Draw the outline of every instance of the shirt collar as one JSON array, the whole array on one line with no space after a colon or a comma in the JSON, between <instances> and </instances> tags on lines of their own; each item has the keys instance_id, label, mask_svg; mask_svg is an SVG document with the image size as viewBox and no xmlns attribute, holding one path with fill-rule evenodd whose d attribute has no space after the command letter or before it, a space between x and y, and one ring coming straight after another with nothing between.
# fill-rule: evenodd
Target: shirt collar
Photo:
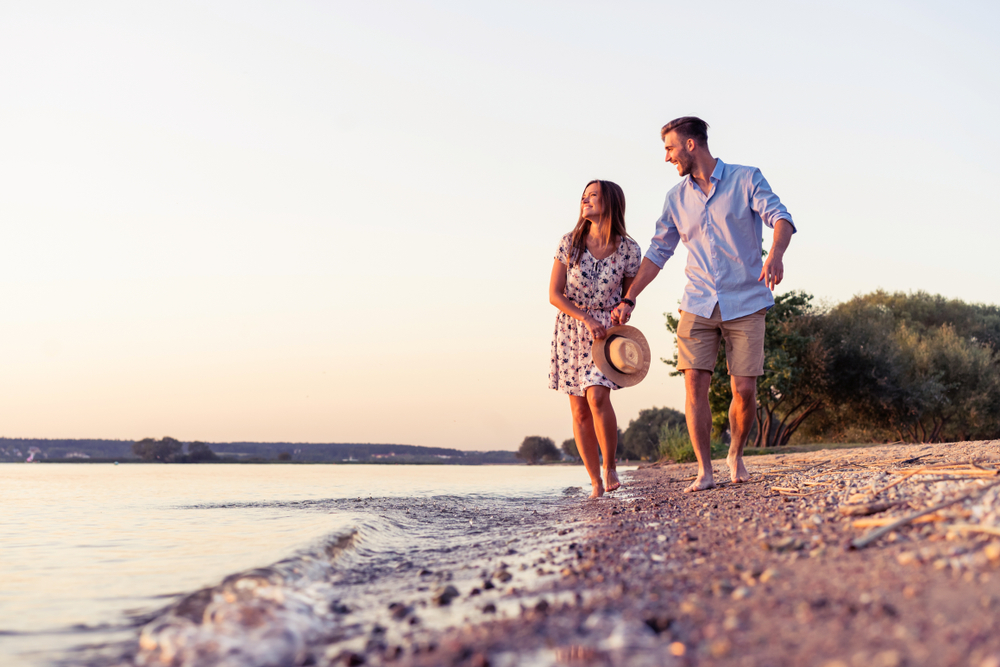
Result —
<instances>
[{"instance_id":1,"label":"shirt collar","mask_svg":"<svg viewBox=\"0 0 1000 667\"><path fill-rule=\"evenodd\" d=\"M710 177L710 180L715 181L721 181L723 177L725 164L722 160L717 158L717 162L714 170Z\"/></svg>"}]
</instances>

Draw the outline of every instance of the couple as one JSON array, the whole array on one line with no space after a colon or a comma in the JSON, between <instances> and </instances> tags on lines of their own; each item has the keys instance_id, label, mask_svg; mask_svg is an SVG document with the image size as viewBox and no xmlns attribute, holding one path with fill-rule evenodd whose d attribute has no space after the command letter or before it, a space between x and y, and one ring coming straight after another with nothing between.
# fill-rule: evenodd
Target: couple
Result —
<instances>
[{"instance_id":1,"label":"couple","mask_svg":"<svg viewBox=\"0 0 1000 667\"><path fill-rule=\"evenodd\" d=\"M550 278L550 302L558 308L549 377L550 388L569 393L576 444L593 485L592 499L621 486L615 468L618 423L610 401L610 390L619 388L627 377L605 362L601 342L618 335L638 340L642 335L626 325L640 295L683 241L689 252L685 273L688 281L680 306L681 317L677 331L678 369L684 372L686 422L698 461L698 477L685 491L698 491L714 487L710 450L711 417L709 387L721 337L724 341L733 397L729 412L731 440L727 461L733 483L749 481L742 451L756 415L756 378L763 374L765 313L774 303L771 292L783 277L783 256L796 229L789 214L757 168L726 164L710 155L706 122L693 116L674 119L661 129L667 162L675 165L683 180L669 191L651 243L643 258L638 244L627 235L624 222L625 200L620 186L607 181L590 181L583 194L576 229L562 238ZM761 222L774 230L772 248L763 259ZM604 476L600 475L599 452L603 454Z\"/></svg>"}]
</instances>

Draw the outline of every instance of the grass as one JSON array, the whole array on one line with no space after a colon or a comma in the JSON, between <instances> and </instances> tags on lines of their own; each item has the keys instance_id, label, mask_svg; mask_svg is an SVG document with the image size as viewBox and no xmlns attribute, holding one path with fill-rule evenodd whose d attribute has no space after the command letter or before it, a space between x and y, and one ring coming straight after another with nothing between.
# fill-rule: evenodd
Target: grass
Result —
<instances>
[{"instance_id":1,"label":"grass","mask_svg":"<svg viewBox=\"0 0 1000 667\"><path fill-rule=\"evenodd\" d=\"M665 425L661 432L659 450L660 459L669 459L677 463L692 462L697 460L692 443L688 435L686 427L681 425L673 426ZM728 447L721 440L712 439L711 444L711 459L724 458L728 452Z\"/></svg>"}]
</instances>

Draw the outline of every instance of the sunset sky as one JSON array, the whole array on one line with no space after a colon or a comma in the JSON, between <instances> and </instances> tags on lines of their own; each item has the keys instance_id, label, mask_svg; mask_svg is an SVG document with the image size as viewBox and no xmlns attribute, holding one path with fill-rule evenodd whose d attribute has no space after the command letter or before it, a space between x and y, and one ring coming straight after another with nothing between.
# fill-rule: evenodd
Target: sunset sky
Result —
<instances>
[{"instance_id":1,"label":"sunset sky","mask_svg":"<svg viewBox=\"0 0 1000 667\"><path fill-rule=\"evenodd\" d=\"M873 290L921 290L975 302L1000 302L998 185L1000 137L1000 4L985 2L710 3L650 2L455 2L3 2L0 7L0 207L3 233L0 245L0 436L54 438L175 437L182 440L406 443L472 449L515 449L525 436L572 437L567 398L547 388L549 349L556 312L546 295L557 240L576 223L580 193L590 178L612 179L625 189L629 233L646 249L666 192L679 178L664 161L658 128L677 115L699 115L710 123L710 149L724 161L759 166L798 224L778 292L796 288L830 304ZM683 283L683 248L641 297L631 323L644 330L656 358L673 356L662 313L676 309ZM683 383L658 360L642 385L612 394L622 427L647 406L683 407Z\"/></svg>"}]
</instances>

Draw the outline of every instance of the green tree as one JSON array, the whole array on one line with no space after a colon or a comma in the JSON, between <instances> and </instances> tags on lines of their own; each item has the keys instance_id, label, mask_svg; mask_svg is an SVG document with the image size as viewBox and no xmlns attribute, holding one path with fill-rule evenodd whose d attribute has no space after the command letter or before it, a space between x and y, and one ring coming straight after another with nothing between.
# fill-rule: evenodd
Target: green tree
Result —
<instances>
[{"instance_id":1,"label":"green tree","mask_svg":"<svg viewBox=\"0 0 1000 667\"><path fill-rule=\"evenodd\" d=\"M183 449L183 444L171 437L165 437L160 440L156 440L151 438L146 438L133 444L132 449L134 454L144 460L150 461L171 462L180 455Z\"/></svg>"},{"instance_id":2,"label":"green tree","mask_svg":"<svg viewBox=\"0 0 1000 667\"><path fill-rule=\"evenodd\" d=\"M554 441L550 438L538 436L528 436L523 441L516 455L518 459L524 460L529 464L536 464L542 461L557 461L561 459L561 455L555 445Z\"/></svg>"},{"instance_id":3,"label":"green tree","mask_svg":"<svg viewBox=\"0 0 1000 667\"><path fill-rule=\"evenodd\" d=\"M197 462L216 461L220 459L211 449L208 445L202 442L193 442L188 447L187 461L192 462Z\"/></svg>"},{"instance_id":4,"label":"green tree","mask_svg":"<svg viewBox=\"0 0 1000 667\"><path fill-rule=\"evenodd\" d=\"M660 458L661 431L665 425L674 426L683 426L686 433L685 418L683 413L667 407L659 408L654 407L642 410L636 419L631 420L619 441L620 447L620 456L627 459L640 460L655 460Z\"/></svg>"},{"instance_id":5,"label":"green tree","mask_svg":"<svg viewBox=\"0 0 1000 667\"><path fill-rule=\"evenodd\" d=\"M575 438L569 438L571 439L564 440L561 446L561 449L564 455L572 460L582 462L576 443Z\"/></svg>"},{"instance_id":6,"label":"green tree","mask_svg":"<svg viewBox=\"0 0 1000 667\"><path fill-rule=\"evenodd\" d=\"M754 447L767 447L784 445L810 416L825 405L826 352L817 333L817 313L811 305L812 296L803 292L793 291L775 297L775 306L768 312L765 322L765 344L764 374L757 381L757 420L748 444ZM732 398L731 386L726 363L725 346L721 344L709 388L709 401L712 414L714 436L720 440L729 429L729 408ZM670 313L665 313L668 331L676 336L679 320ZM673 358L664 362L676 368L678 360L676 350ZM673 371L671 375L680 375L682 371Z\"/></svg>"}]
</instances>

